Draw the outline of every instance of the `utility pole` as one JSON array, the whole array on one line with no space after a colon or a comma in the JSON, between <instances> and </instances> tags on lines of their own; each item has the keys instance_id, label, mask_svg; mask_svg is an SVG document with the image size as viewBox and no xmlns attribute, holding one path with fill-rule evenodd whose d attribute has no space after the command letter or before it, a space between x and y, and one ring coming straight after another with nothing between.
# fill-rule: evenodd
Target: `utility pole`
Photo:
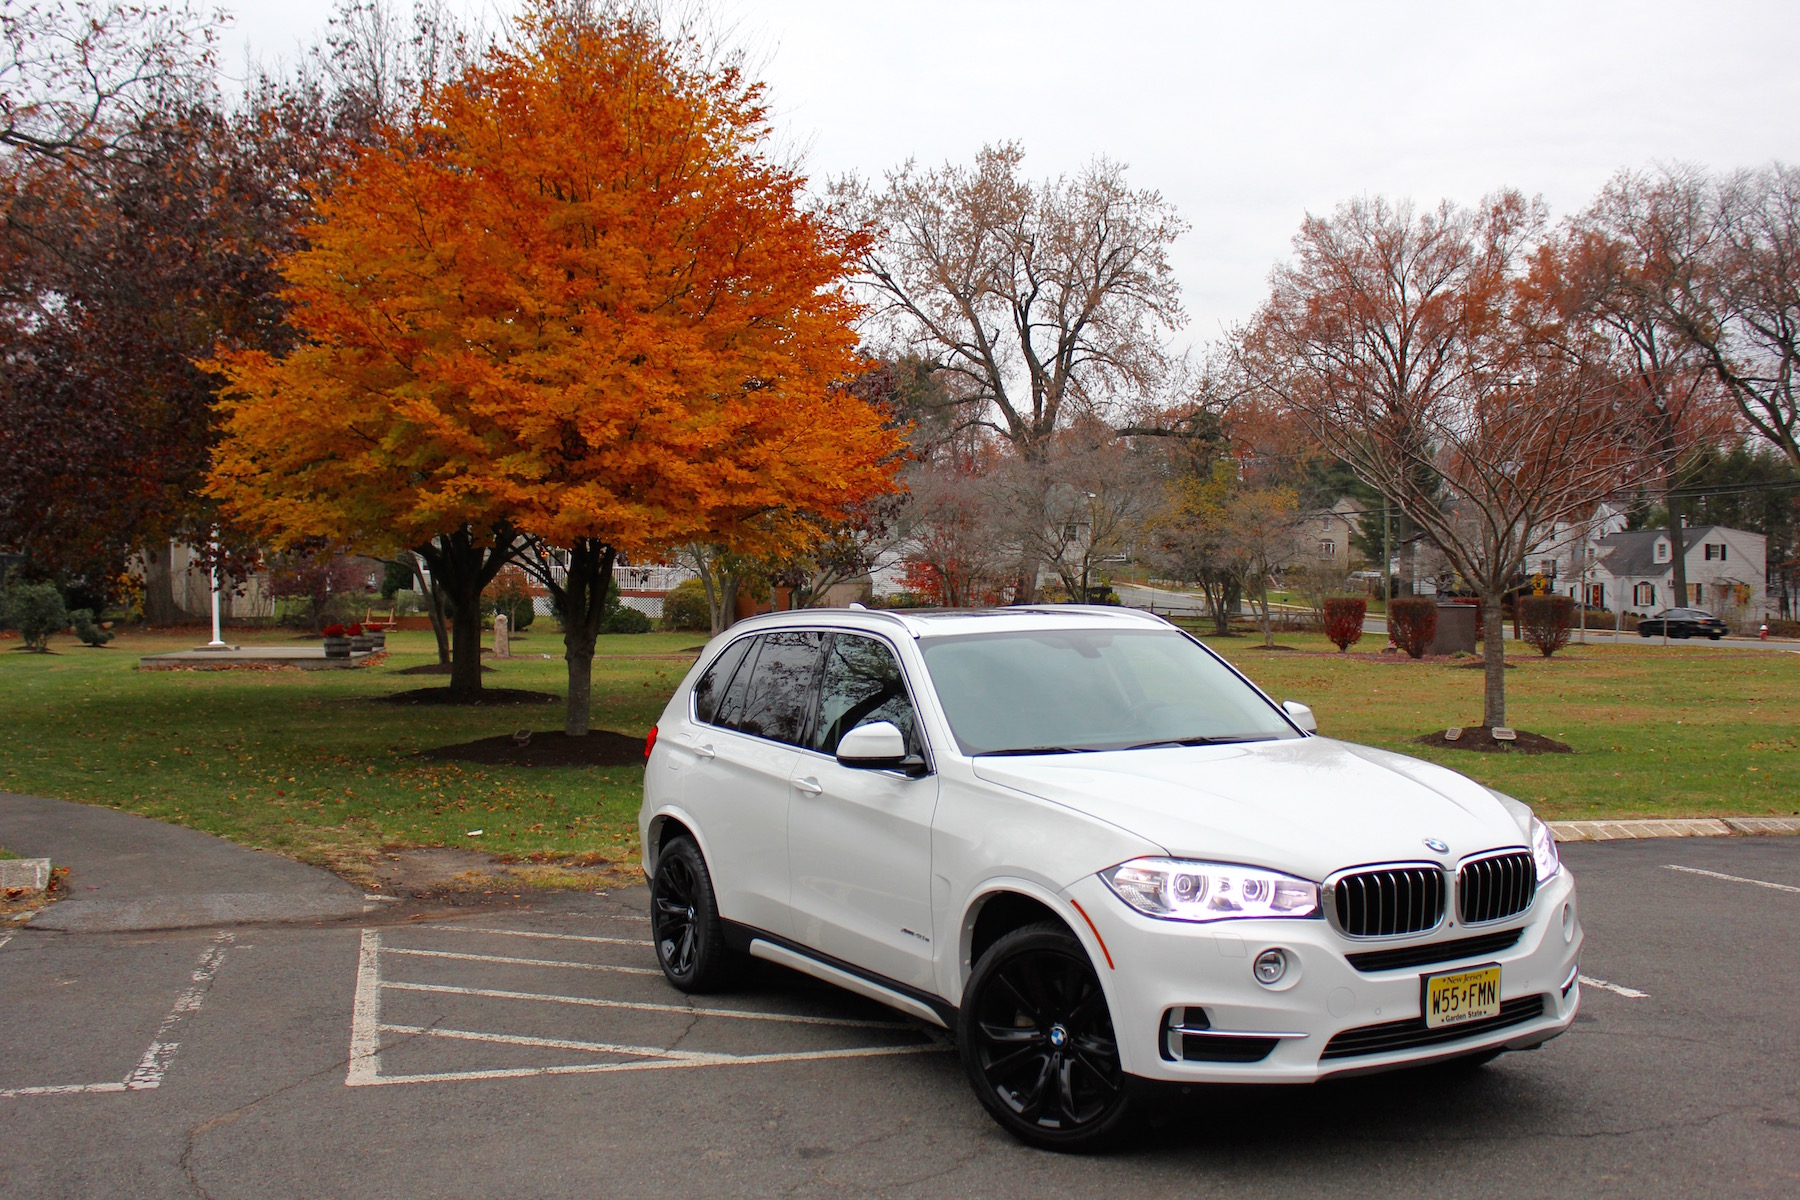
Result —
<instances>
[{"instance_id":1,"label":"utility pole","mask_svg":"<svg viewBox=\"0 0 1800 1200\"><path fill-rule=\"evenodd\" d=\"M1390 500L1384 493L1383 498L1383 523L1382 536L1383 558L1383 611L1385 616L1388 604L1392 596L1392 560L1390 538Z\"/></svg>"}]
</instances>

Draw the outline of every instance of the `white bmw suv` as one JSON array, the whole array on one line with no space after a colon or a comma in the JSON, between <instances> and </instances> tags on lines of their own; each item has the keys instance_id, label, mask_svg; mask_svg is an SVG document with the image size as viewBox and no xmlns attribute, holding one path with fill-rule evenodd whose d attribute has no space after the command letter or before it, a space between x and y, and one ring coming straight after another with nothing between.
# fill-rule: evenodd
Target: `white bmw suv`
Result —
<instances>
[{"instance_id":1,"label":"white bmw suv","mask_svg":"<svg viewBox=\"0 0 1800 1200\"><path fill-rule=\"evenodd\" d=\"M651 732L640 822L657 954L669 981L687 992L720 988L747 954L835 983L953 1032L974 1091L1001 1125L1027 1143L1065 1149L1097 1147L1125 1129L1146 1081L1289 1083L1534 1047L1568 1028L1579 1004L1577 891L1548 830L1523 804L1430 762L1321 737L1305 705L1277 704L1201 643L1156 617L1127 610L1054 606L976 612L817 610L750 619L710 642Z\"/></svg>"}]
</instances>

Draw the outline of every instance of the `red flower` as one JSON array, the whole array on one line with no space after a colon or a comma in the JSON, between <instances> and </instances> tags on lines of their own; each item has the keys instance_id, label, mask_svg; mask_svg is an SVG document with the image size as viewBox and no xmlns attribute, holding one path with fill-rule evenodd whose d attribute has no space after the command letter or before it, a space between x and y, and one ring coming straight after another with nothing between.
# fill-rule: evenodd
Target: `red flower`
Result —
<instances>
[{"instance_id":1,"label":"red flower","mask_svg":"<svg viewBox=\"0 0 1800 1200\"><path fill-rule=\"evenodd\" d=\"M328 637L342 637L347 636L347 632L344 626L340 624L334 624L326 627L323 631L323 636Z\"/></svg>"}]
</instances>

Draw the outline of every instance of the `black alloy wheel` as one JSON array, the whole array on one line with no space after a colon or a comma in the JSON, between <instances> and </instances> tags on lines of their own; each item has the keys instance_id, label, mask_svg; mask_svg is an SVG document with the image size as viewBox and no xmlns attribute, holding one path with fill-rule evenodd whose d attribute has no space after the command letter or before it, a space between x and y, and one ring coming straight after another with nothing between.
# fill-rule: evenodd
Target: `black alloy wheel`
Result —
<instances>
[{"instance_id":1,"label":"black alloy wheel","mask_svg":"<svg viewBox=\"0 0 1800 1200\"><path fill-rule=\"evenodd\" d=\"M1024 1143L1048 1149L1078 1151L1100 1150L1118 1138L1131 1105L1131 1081L1124 1074L1106 999L1095 971L1080 942L1059 924L1042 923L1019 929L1000 938L977 963L959 1009L958 1040L965 1068L979 1099L1001 1126Z\"/></svg>"},{"instance_id":2,"label":"black alloy wheel","mask_svg":"<svg viewBox=\"0 0 1800 1200\"><path fill-rule=\"evenodd\" d=\"M658 961L666 977L676 988L689 993L715 991L729 982L736 960L726 945L711 879L700 849L690 837L677 837L661 850L651 888L651 930Z\"/></svg>"}]
</instances>

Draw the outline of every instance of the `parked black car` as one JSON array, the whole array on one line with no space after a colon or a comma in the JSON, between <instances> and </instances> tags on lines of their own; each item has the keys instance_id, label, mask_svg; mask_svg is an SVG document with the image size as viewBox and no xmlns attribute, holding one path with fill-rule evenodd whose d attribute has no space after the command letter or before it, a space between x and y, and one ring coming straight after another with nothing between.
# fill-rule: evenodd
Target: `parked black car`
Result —
<instances>
[{"instance_id":1,"label":"parked black car","mask_svg":"<svg viewBox=\"0 0 1800 1200\"><path fill-rule=\"evenodd\" d=\"M1661 636L1665 630L1670 638L1690 638L1696 636L1704 636L1716 641L1730 631L1725 622L1706 611L1695 608L1672 608L1640 621L1637 628L1641 637Z\"/></svg>"}]
</instances>

